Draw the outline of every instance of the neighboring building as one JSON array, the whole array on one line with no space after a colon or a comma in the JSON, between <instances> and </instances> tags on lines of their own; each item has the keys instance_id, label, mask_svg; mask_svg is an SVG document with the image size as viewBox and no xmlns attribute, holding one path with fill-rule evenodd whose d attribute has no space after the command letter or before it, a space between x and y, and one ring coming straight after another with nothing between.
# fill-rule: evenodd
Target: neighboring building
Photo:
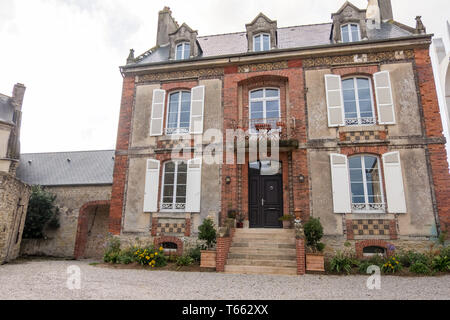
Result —
<instances>
[{"instance_id":1,"label":"neighboring building","mask_svg":"<svg viewBox=\"0 0 450 320\"><path fill-rule=\"evenodd\" d=\"M0 93L0 264L13 260L18 256L20 248L23 229L26 217L28 202L30 194L30 188L14 176L19 162L20 154L20 133L22 110L22 106L26 87L21 84L15 84L11 98Z\"/></svg>"},{"instance_id":2,"label":"neighboring building","mask_svg":"<svg viewBox=\"0 0 450 320\"><path fill-rule=\"evenodd\" d=\"M444 110L446 117L448 128L448 132L450 136L450 48L446 48L443 39L439 38L434 40L435 47L439 65L439 72L438 77L440 85L444 99ZM448 43L450 46L450 23L447 21L447 37Z\"/></svg>"},{"instance_id":3,"label":"neighboring building","mask_svg":"<svg viewBox=\"0 0 450 320\"><path fill-rule=\"evenodd\" d=\"M143 238L170 246L177 245L180 252L186 244L195 241L199 224L210 215L222 226L229 209L236 209L245 216L245 226L252 229L281 227L280 216L291 214L306 220L311 216L320 218L324 226L328 250L341 248L349 240L360 255L381 248L388 250L390 243L401 249L427 249L431 239L450 226L450 182L440 115L429 54L431 39L418 16L415 29L394 21L390 0L371 1L366 12L347 2L333 15L331 23L280 28L275 21L260 13L243 32L199 37L197 32L186 24L178 25L167 7L159 13L157 42L154 48L135 58L133 50L121 70L124 78L110 214L110 232L125 239ZM254 133L264 127L281 132L279 170L266 175L273 163L264 158L250 160L248 152L243 164L208 164L195 153L195 146L211 142L211 129L220 129L219 140L227 129L247 129ZM185 161L173 159L171 153L177 144L173 137L181 138L186 147ZM232 259L242 265L258 262ZM248 230L264 238L264 231ZM239 271L228 263L226 270ZM270 231L264 240L271 241Z\"/></svg>"},{"instance_id":4,"label":"neighboring building","mask_svg":"<svg viewBox=\"0 0 450 320\"><path fill-rule=\"evenodd\" d=\"M46 239L23 239L21 255L38 255L71 258L99 258L103 256L108 234L108 220L114 162L114 151L85 151L83 152L62 152L56 153L22 154L20 164L17 170L17 177L30 185L40 185L56 196L56 203L60 211L59 219L60 227L54 230L50 229L45 230Z\"/></svg>"}]
</instances>

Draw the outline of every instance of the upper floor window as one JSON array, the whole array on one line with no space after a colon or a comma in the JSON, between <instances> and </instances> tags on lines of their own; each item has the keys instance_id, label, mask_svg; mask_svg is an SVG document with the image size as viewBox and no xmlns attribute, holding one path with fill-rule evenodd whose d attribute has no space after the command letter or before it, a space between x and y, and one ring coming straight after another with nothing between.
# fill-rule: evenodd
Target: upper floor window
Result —
<instances>
[{"instance_id":1,"label":"upper floor window","mask_svg":"<svg viewBox=\"0 0 450 320\"><path fill-rule=\"evenodd\" d=\"M182 60L189 59L190 57L190 43L188 42L184 42L179 44L176 46L176 60Z\"/></svg>"},{"instance_id":2,"label":"upper floor window","mask_svg":"<svg viewBox=\"0 0 450 320\"><path fill-rule=\"evenodd\" d=\"M361 39L360 32L360 28L358 24L348 24L341 26L342 43L346 43L360 41Z\"/></svg>"},{"instance_id":3,"label":"upper floor window","mask_svg":"<svg viewBox=\"0 0 450 320\"><path fill-rule=\"evenodd\" d=\"M256 52L262 51L266 51L270 50L270 46L271 41L270 36L271 35L263 33L265 34L259 34L253 37L253 46L254 46L253 50Z\"/></svg>"},{"instance_id":4,"label":"upper floor window","mask_svg":"<svg viewBox=\"0 0 450 320\"><path fill-rule=\"evenodd\" d=\"M384 198L382 188L381 174L379 164L379 159L374 156L365 155L361 156L350 157L348 161L349 163L349 170L352 198L352 211L378 212L384 212L385 210Z\"/></svg>"},{"instance_id":5,"label":"upper floor window","mask_svg":"<svg viewBox=\"0 0 450 320\"><path fill-rule=\"evenodd\" d=\"M376 124L375 115L373 105L373 98L371 83L370 79L357 77L358 78L350 78L342 81L343 98L344 102L345 119L346 125L372 125Z\"/></svg>"},{"instance_id":6,"label":"upper floor window","mask_svg":"<svg viewBox=\"0 0 450 320\"><path fill-rule=\"evenodd\" d=\"M254 90L250 92L250 125L251 131L255 132L256 124L262 123L266 124L270 124L272 129L276 128L281 116L280 107L280 90L272 88L266 88Z\"/></svg>"},{"instance_id":7,"label":"upper floor window","mask_svg":"<svg viewBox=\"0 0 450 320\"><path fill-rule=\"evenodd\" d=\"M166 134L182 134L189 133L191 113L191 92L187 91L179 91L170 94L169 99L169 105L167 115L167 123Z\"/></svg>"},{"instance_id":8,"label":"upper floor window","mask_svg":"<svg viewBox=\"0 0 450 320\"><path fill-rule=\"evenodd\" d=\"M162 187L162 193L161 210L180 211L185 210L186 206L187 175L188 167L186 163L182 161L169 161L164 164L163 178Z\"/></svg>"}]
</instances>

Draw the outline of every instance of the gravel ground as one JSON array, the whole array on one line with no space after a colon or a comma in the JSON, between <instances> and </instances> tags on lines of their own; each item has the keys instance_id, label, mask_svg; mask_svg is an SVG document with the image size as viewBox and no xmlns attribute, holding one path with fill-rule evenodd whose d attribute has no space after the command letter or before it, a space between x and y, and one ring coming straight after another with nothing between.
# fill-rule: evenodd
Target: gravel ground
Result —
<instances>
[{"instance_id":1,"label":"gravel ground","mask_svg":"<svg viewBox=\"0 0 450 320\"><path fill-rule=\"evenodd\" d=\"M307 275L302 277L290 276L248 275L234 275L211 273L194 273L116 269L102 268L89 265L90 261L71 261L31 260L0 266L0 300L25 299L41 300L51 299L76 300L93 299L97 300L110 299L126 300L130 299L143 300L232 300L253 299L272 300L285 299L292 300L315 299L384 299L388 300L403 299L450 299L450 276L440 277L420 277L408 278L388 276L382 277L381 290L368 290L366 286L367 276L331 276ZM81 290L69 290L67 286L68 273L67 268L73 265L81 268Z\"/></svg>"}]
</instances>

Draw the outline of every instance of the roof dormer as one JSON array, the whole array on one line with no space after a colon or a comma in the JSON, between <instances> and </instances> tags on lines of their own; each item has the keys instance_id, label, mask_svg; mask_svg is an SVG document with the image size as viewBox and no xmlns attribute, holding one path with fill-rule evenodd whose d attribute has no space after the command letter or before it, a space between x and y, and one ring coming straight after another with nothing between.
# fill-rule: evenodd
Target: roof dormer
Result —
<instances>
[{"instance_id":1,"label":"roof dormer","mask_svg":"<svg viewBox=\"0 0 450 320\"><path fill-rule=\"evenodd\" d=\"M277 21L270 20L269 18L262 13L260 13L250 24L246 24L247 35L248 43L248 52L257 52L271 50L277 48Z\"/></svg>"},{"instance_id":2,"label":"roof dormer","mask_svg":"<svg viewBox=\"0 0 450 320\"><path fill-rule=\"evenodd\" d=\"M198 32L193 30L184 22L177 30L169 35L170 51L169 56L169 60L184 60L196 57L199 55L199 48L197 44L197 40Z\"/></svg>"},{"instance_id":3,"label":"roof dormer","mask_svg":"<svg viewBox=\"0 0 450 320\"><path fill-rule=\"evenodd\" d=\"M363 40L367 40L366 15L366 10L362 10L358 8L350 2L346 1L346 2L336 13L332 14L333 24L333 29L331 37L333 42L338 43L349 42L353 42Z\"/></svg>"}]
</instances>

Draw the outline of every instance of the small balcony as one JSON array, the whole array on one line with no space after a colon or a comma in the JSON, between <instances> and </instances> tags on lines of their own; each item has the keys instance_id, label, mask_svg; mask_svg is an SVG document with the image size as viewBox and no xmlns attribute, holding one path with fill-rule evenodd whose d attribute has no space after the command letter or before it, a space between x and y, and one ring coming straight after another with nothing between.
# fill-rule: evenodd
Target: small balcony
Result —
<instances>
[{"instance_id":1,"label":"small balcony","mask_svg":"<svg viewBox=\"0 0 450 320\"><path fill-rule=\"evenodd\" d=\"M374 117L371 117L367 118L357 118L347 119L345 120L346 124L346 126L368 126L377 125L376 120Z\"/></svg>"},{"instance_id":2,"label":"small balcony","mask_svg":"<svg viewBox=\"0 0 450 320\"><path fill-rule=\"evenodd\" d=\"M352 203L352 212L357 213L385 213L386 211L386 204L384 203Z\"/></svg>"}]
</instances>

